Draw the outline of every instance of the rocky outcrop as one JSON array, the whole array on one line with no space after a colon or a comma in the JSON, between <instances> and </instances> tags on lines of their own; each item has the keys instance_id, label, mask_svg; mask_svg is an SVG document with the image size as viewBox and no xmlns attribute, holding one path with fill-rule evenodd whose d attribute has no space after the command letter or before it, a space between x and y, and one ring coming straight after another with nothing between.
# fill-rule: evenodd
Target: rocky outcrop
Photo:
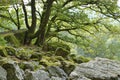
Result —
<instances>
[{"instance_id":1,"label":"rocky outcrop","mask_svg":"<svg viewBox=\"0 0 120 80\"><path fill-rule=\"evenodd\" d=\"M112 60L111 60L104 58L96 58L96 59L91 61L87 63L83 63L78 65L78 67L77 65L75 69L70 75L70 79L73 80L120 80L120 62Z\"/></svg>"},{"instance_id":2,"label":"rocky outcrop","mask_svg":"<svg viewBox=\"0 0 120 80\"><path fill-rule=\"evenodd\" d=\"M43 70L39 70L35 71L28 71L24 72L26 73L25 80L50 80L49 73Z\"/></svg>"},{"instance_id":3,"label":"rocky outcrop","mask_svg":"<svg viewBox=\"0 0 120 80\"><path fill-rule=\"evenodd\" d=\"M30 63L25 62L21 63L17 63L13 61L8 59L10 61L4 61L3 65L0 66L0 80L67 80L68 76L60 67L56 66L50 66L46 68L37 68L35 71L35 64L34 67L32 61L31 63L29 62Z\"/></svg>"},{"instance_id":4,"label":"rocky outcrop","mask_svg":"<svg viewBox=\"0 0 120 80\"><path fill-rule=\"evenodd\" d=\"M7 72L7 80L24 80L24 71L21 69L20 68L17 63L13 62L10 62L5 64L4 63L3 67Z\"/></svg>"},{"instance_id":5,"label":"rocky outcrop","mask_svg":"<svg viewBox=\"0 0 120 80\"><path fill-rule=\"evenodd\" d=\"M67 75L62 69L57 66L51 66L47 68L49 73L51 77L51 80L67 80L68 76Z\"/></svg>"},{"instance_id":6,"label":"rocky outcrop","mask_svg":"<svg viewBox=\"0 0 120 80\"><path fill-rule=\"evenodd\" d=\"M0 80L7 80L7 73L5 69L0 66Z\"/></svg>"},{"instance_id":7,"label":"rocky outcrop","mask_svg":"<svg viewBox=\"0 0 120 80\"><path fill-rule=\"evenodd\" d=\"M22 48L5 47L0 46L0 80L120 80L120 62L104 58L96 58L92 60L89 61L89 59L84 57L74 55L70 55L67 51L61 48L55 51L43 52L40 49L42 48L37 48L31 47L26 49Z\"/></svg>"},{"instance_id":8,"label":"rocky outcrop","mask_svg":"<svg viewBox=\"0 0 120 80\"><path fill-rule=\"evenodd\" d=\"M120 62L112 60L111 60L104 58L95 58L95 59L90 61L86 63L82 63L77 65L75 68L70 74L66 73L64 69L59 67L60 66L49 66L42 68L37 66L39 66L39 64L35 62L26 62L28 61L24 62L25 61L20 62L16 62L12 60L11 60L8 58L5 59L3 58L4 61L2 61L0 60L2 64L1 63L0 70L0 80L120 80ZM69 66L68 69L69 71ZM36 66L37 68L35 68Z\"/></svg>"}]
</instances>

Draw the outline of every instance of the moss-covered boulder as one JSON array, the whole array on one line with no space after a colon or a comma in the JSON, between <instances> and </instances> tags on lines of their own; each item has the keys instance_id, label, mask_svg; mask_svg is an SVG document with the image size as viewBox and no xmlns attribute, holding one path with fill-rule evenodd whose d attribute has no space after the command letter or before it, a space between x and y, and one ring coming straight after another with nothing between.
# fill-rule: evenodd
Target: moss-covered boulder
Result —
<instances>
[{"instance_id":1,"label":"moss-covered boulder","mask_svg":"<svg viewBox=\"0 0 120 80\"><path fill-rule=\"evenodd\" d=\"M22 60L29 60L33 52L34 51L22 48L17 48L16 50L17 52L16 57Z\"/></svg>"},{"instance_id":2,"label":"moss-covered boulder","mask_svg":"<svg viewBox=\"0 0 120 80\"><path fill-rule=\"evenodd\" d=\"M58 66L64 70L67 74L70 74L73 70L74 69L76 64L73 62L75 61L69 60L64 59L62 56L50 56L52 57L43 56L40 62L40 64L46 67L53 66Z\"/></svg>"},{"instance_id":3,"label":"moss-covered boulder","mask_svg":"<svg viewBox=\"0 0 120 80\"><path fill-rule=\"evenodd\" d=\"M7 80L24 80L24 71L21 69L20 68L16 62L12 61L12 62L7 63L2 66L7 72Z\"/></svg>"},{"instance_id":4,"label":"moss-covered boulder","mask_svg":"<svg viewBox=\"0 0 120 80\"><path fill-rule=\"evenodd\" d=\"M47 71L49 72L51 79L52 80L67 80L68 75L64 72L64 70L57 66L49 66L51 67L47 67Z\"/></svg>"},{"instance_id":5,"label":"moss-covered boulder","mask_svg":"<svg viewBox=\"0 0 120 80\"><path fill-rule=\"evenodd\" d=\"M27 70L25 73L25 79L23 80L51 80L49 74L49 73L44 70L31 71Z\"/></svg>"},{"instance_id":6,"label":"moss-covered boulder","mask_svg":"<svg viewBox=\"0 0 120 80\"><path fill-rule=\"evenodd\" d=\"M30 58L30 59L40 61L42 58L42 54L35 52L37 53L32 54Z\"/></svg>"},{"instance_id":7,"label":"moss-covered boulder","mask_svg":"<svg viewBox=\"0 0 120 80\"><path fill-rule=\"evenodd\" d=\"M69 60L63 60L65 61L61 61L61 67L68 75L75 69L76 63L73 62L75 61Z\"/></svg>"},{"instance_id":8,"label":"moss-covered boulder","mask_svg":"<svg viewBox=\"0 0 120 80\"><path fill-rule=\"evenodd\" d=\"M20 68L24 70L24 71L27 70L34 71L39 68L40 70L41 65L40 67L39 62L35 61L23 61L18 64Z\"/></svg>"},{"instance_id":9,"label":"moss-covered boulder","mask_svg":"<svg viewBox=\"0 0 120 80\"><path fill-rule=\"evenodd\" d=\"M85 62L87 62L91 60L91 58L86 57L77 55L75 54L71 54L70 53L69 58L75 62L76 63L80 63L78 64Z\"/></svg>"},{"instance_id":10,"label":"moss-covered boulder","mask_svg":"<svg viewBox=\"0 0 120 80\"><path fill-rule=\"evenodd\" d=\"M67 44L55 42L50 42L52 43L47 43L43 45L42 50L47 51L54 51L59 47L61 47L69 51L70 51L70 48Z\"/></svg>"},{"instance_id":11,"label":"moss-covered boulder","mask_svg":"<svg viewBox=\"0 0 120 80\"><path fill-rule=\"evenodd\" d=\"M50 56L52 57L45 56L44 55L40 61L40 65L42 65L46 67L50 66L54 66L52 65L56 66L60 66L61 64L61 63L57 58L56 60L56 56Z\"/></svg>"},{"instance_id":12,"label":"moss-covered boulder","mask_svg":"<svg viewBox=\"0 0 120 80\"><path fill-rule=\"evenodd\" d=\"M67 58L67 57L70 53L71 52L61 47L58 47L55 52L55 55L58 56L62 56L63 58Z\"/></svg>"}]
</instances>

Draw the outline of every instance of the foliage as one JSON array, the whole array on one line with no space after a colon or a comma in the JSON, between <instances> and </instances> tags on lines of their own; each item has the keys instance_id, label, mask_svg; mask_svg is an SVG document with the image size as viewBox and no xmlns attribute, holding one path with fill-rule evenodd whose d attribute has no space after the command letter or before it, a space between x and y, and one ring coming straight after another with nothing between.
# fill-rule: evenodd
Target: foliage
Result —
<instances>
[{"instance_id":1,"label":"foliage","mask_svg":"<svg viewBox=\"0 0 120 80\"><path fill-rule=\"evenodd\" d=\"M7 42L7 41L3 39L5 38L0 36L0 44L1 46L5 46Z\"/></svg>"}]
</instances>

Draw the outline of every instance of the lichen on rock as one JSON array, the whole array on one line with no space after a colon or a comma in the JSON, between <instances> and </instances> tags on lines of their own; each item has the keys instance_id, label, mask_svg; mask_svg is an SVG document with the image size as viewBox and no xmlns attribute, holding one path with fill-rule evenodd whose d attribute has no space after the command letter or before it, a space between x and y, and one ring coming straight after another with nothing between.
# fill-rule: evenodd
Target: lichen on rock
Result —
<instances>
[{"instance_id":1,"label":"lichen on rock","mask_svg":"<svg viewBox=\"0 0 120 80\"><path fill-rule=\"evenodd\" d=\"M104 58L95 58L95 59L90 61L86 63L78 64L80 65L76 66L75 70L74 70L71 72L70 77L74 80L79 80L79 78L80 76L85 77L92 80L119 80L120 79L119 74L120 76L120 62L112 60L111 60Z\"/></svg>"}]
</instances>

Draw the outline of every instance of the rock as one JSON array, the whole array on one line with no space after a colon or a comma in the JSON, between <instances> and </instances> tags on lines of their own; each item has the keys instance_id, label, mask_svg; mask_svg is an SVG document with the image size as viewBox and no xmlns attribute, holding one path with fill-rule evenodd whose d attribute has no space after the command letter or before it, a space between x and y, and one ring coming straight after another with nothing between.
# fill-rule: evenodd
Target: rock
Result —
<instances>
[{"instance_id":1,"label":"rock","mask_svg":"<svg viewBox=\"0 0 120 80\"><path fill-rule=\"evenodd\" d=\"M29 70L25 72L26 76L25 74L25 80L50 80L50 78L48 72L46 72L43 70L38 70L34 72L35 71L29 71Z\"/></svg>"},{"instance_id":2,"label":"rock","mask_svg":"<svg viewBox=\"0 0 120 80\"><path fill-rule=\"evenodd\" d=\"M40 61L42 58L42 54L38 53L35 53L31 55L30 59Z\"/></svg>"},{"instance_id":3,"label":"rock","mask_svg":"<svg viewBox=\"0 0 120 80\"><path fill-rule=\"evenodd\" d=\"M62 56L63 58L67 58L67 56L71 53L69 51L62 48L63 47L58 47L55 52L55 55L58 56Z\"/></svg>"},{"instance_id":4,"label":"rock","mask_svg":"<svg viewBox=\"0 0 120 80\"><path fill-rule=\"evenodd\" d=\"M65 72L65 74L66 72L68 76L75 68L75 63L71 62L73 61L69 61L65 60L67 61L62 61L61 64L62 64L61 67Z\"/></svg>"},{"instance_id":5,"label":"rock","mask_svg":"<svg viewBox=\"0 0 120 80\"><path fill-rule=\"evenodd\" d=\"M20 68L21 68L25 71L26 69L30 69L28 70L32 71L34 70L34 65L28 62L23 62L19 63Z\"/></svg>"},{"instance_id":6,"label":"rock","mask_svg":"<svg viewBox=\"0 0 120 80\"><path fill-rule=\"evenodd\" d=\"M52 80L65 80L68 78L67 74L60 68L56 66L51 66L47 68L47 69L49 73L52 78ZM55 79L55 78L56 78L57 79Z\"/></svg>"},{"instance_id":7,"label":"rock","mask_svg":"<svg viewBox=\"0 0 120 80\"><path fill-rule=\"evenodd\" d=\"M42 50L45 51L54 51L59 47L64 48L66 50L70 51L70 48L67 44L55 42L50 42L52 43L47 43L43 45Z\"/></svg>"},{"instance_id":8,"label":"rock","mask_svg":"<svg viewBox=\"0 0 120 80\"><path fill-rule=\"evenodd\" d=\"M35 61L23 61L25 62L20 62L19 64L20 68L24 70L24 71L27 70L33 71L37 68L41 68L39 66L39 62Z\"/></svg>"},{"instance_id":9,"label":"rock","mask_svg":"<svg viewBox=\"0 0 120 80\"><path fill-rule=\"evenodd\" d=\"M7 73L5 69L0 66L0 80L7 80Z\"/></svg>"},{"instance_id":10,"label":"rock","mask_svg":"<svg viewBox=\"0 0 120 80\"><path fill-rule=\"evenodd\" d=\"M22 48L18 48L16 49L17 53L16 56L18 59L25 60L29 60L31 56L32 52L32 51Z\"/></svg>"},{"instance_id":11,"label":"rock","mask_svg":"<svg viewBox=\"0 0 120 80\"><path fill-rule=\"evenodd\" d=\"M53 76L52 75L51 80L66 80L66 78L62 79L64 78L56 77Z\"/></svg>"},{"instance_id":12,"label":"rock","mask_svg":"<svg viewBox=\"0 0 120 80\"><path fill-rule=\"evenodd\" d=\"M24 80L24 71L20 69L18 65L16 65L18 64L14 62L11 62L7 63L2 66L7 72L7 80Z\"/></svg>"},{"instance_id":13,"label":"rock","mask_svg":"<svg viewBox=\"0 0 120 80\"><path fill-rule=\"evenodd\" d=\"M42 59L41 59L39 64L45 66L46 67L51 66L55 65L53 66L57 66L61 65L61 63L58 59L57 56L52 56L50 57L46 56L42 56Z\"/></svg>"},{"instance_id":14,"label":"rock","mask_svg":"<svg viewBox=\"0 0 120 80\"><path fill-rule=\"evenodd\" d=\"M112 60L111 60L104 58L95 58L95 60L92 60L86 63L79 64L78 67L77 65L75 69L72 73L71 71L70 78L73 80L84 80L82 79L80 78L81 76L85 78L86 78L85 80L87 79L87 80L91 79L92 80L120 80L120 62Z\"/></svg>"},{"instance_id":15,"label":"rock","mask_svg":"<svg viewBox=\"0 0 120 80\"><path fill-rule=\"evenodd\" d=\"M70 54L69 56L74 62L79 64L82 63L90 61L90 58L85 57L76 55L77 54Z\"/></svg>"},{"instance_id":16,"label":"rock","mask_svg":"<svg viewBox=\"0 0 120 80\"><path fill-rule=\"evenodd\" d=\"M71 77L67 80L92 80L88 78L83 75L75 74L77 73L72 73Z\"/></svg>"}]
</instances>

